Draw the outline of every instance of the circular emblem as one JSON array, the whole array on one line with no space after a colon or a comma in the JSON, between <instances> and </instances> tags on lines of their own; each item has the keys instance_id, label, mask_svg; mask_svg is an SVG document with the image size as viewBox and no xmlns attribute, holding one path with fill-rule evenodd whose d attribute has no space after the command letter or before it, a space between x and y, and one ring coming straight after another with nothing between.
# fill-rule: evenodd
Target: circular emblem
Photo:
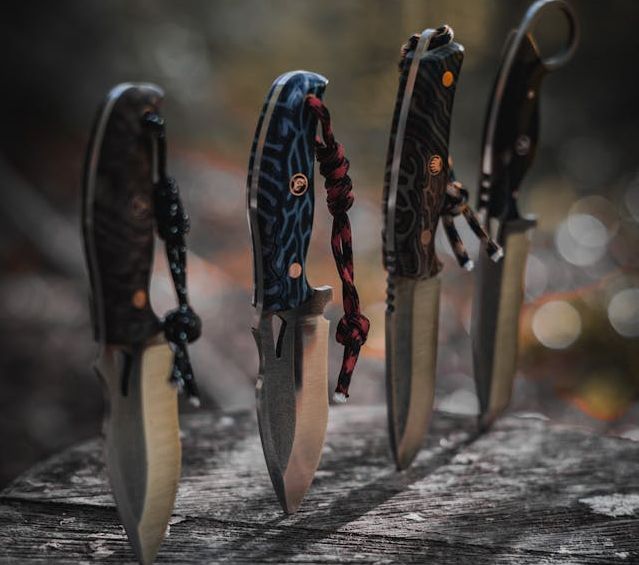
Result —
<instances>
[{"instance_id":1,"label":"circular emblem","mask_svg":"<svg viewBox=\"0 0 639 565\"><path fill-rule=\"evenodd\" d=\"M304 174L300 173L296 173L291 177L289 185L290 192L295 196L300 196L304 194L308 188L308 179Z\"/></svg>"},{"instance_id":2,"label":"circular emblem","mask_svg":"<svg viewBox=\"0 0 639 565\"><path fill-rule=\"evenodd\" d=\"M431 175L434 176L438 175L441 171L443 166L443 162L442 157L438 155L434 155L429 159L428 166L428 170Z\"/></svg>"},{"instance_id":3,"label":"circular emblem","mask_svg":"<svg viewBox=\"0 0 639 565\"><path fill-rule=\"evenodd\" d=\"M142 289L138 289L132 296L132 302L133 306L137 309L142 309L146 306L147 300L147 295L146 291Z\"/></svg>"},{"instance_id":4,"label":"circular emblem","mask_svg":"<svg viewBox=\"0 0 639 565\"><path fill-rule=\"evenodd\" d=\"M289 267L288 272L290 277L294 279L295 279L299 278L302 273L302 266L297 262L293 262Z\"/></svg>"}]
</instances>

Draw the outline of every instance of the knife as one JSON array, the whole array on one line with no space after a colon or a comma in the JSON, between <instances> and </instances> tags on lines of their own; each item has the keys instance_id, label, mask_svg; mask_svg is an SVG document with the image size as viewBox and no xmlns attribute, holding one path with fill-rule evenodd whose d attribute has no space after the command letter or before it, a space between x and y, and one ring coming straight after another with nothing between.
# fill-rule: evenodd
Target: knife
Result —
<instances>
[{"instance_id":1,"label":"knife","mask_svg":"<svg viewBox=\"0 0 639 565\"><path fill-rule=\"evenodd\" d=\"M175 182L165 174L166 155L163 121L159 113L164 94L156 85L126 83L112 89L100 109L92 132L84 171L82 217L84 245L91 286L91 309L95 337L100 347L94 367L103 382L108 408L103 427L107 468L119 515L138 560L145 564L153 561L163 539L175 500L181 465L177 394L179 388L185 388L193 400L198 398L185 344L199 336L200 321L188 304L185 279L184 236L189 224ZM154 225L165 242L172 275L177 283L179 307L162 320L157 317L148 299L154 247Z\"/></svg>"},{"instance_id":2,"label":"knife","mask_svg":"<svg viewBox=\"0 0 639 565\"><path fill-rule=\"evenodd\" d=\"M328 81L322 75L300 71L283 74L274 81L266 98L253 141L247 182L249 223L253 246L254 290L253 302L258 320L253 332L259 354L259 374L256 387L257 414L264 455L274 489L285 513L295 513L311 483L320 459L328 419L327 370L328 340L328 322L322 314L332 295L332 289L327 286L312 288L306 278L306 259L312 228L314 209L313 175L314 171L314 140L318 120L303 104L307 95L313 94L321 99Z\"/></svg>"},{"instance_id":3,"label":"knife","mask_svg":"<svg viewBox=\"0 0 639 565\"><path fill-rule=\"evenodd\" d=\"M387 156L383 204L384 221L383 236L384 265L387 272L386 347L386 380L388 421L391 449L397 468L401 470L409 466L419 450L431 417L434 395L439 311L441 263L435 254L435 234L440 218L460 265L470 270L473 266L455 228L453 217L462 213L477 236L487 241L487 250L495 261L499 259L499 249L480 226L467 204L468 193L454 177L448 151L448 142L453 99L463 60L464 47L453 41L453 32L449 25L415 34L403 48L400 64L400 79Z\"/></svg>"},{"instance_id":4,"label":"knife","mask_svg":"<svg viewBox=\"0 0 639 565\"><path fill-rule=\"evenodd\" d=\"M294 71L282 75L274 81L266 98L253 141L247 182L248 216L253 248L255 325L253 331L259 354L259 374L256 386L257 415L265 459L274 489L284 511L289 514L296 511L311 483L320 460L328 419L327 366L329 324L322 313L332 297L332 289L326 285L314 289L307 280L306 261L314 214L314 159L317 152L321 173L325 176L329 208L334 217L332 246L342 279L347 313L338 326L338 340L345 345L344 361L336 395L337 400L345 400L352 371L368 327L368 321L359 314L359 302L353 283L350 229L346 212L352 203L351 186L342 147L335 142L330 125L330 118L321 100L328 81L321 75L305 71ZM318 122L322 125L323 141L315 138ZM356 344L352 342L353 335L358 333L354 325L362 329Z\"/></svg>"},{"instance_id":5,"label":"knife","mask_svg":"<svg viewBox=\"0 0 639 565\"><path fill-rule=\"evenodd\" d=\"M539 94L541 83L546 74L562 66L572 57L578 43L578 28L576 16L571 6L563 0L539 0L530 6L517 30L513 31L507 40L501 65L493 89L484 126L478 209L483 226L495 237L505 254L504 260L498 264L487 261L485 256L480 255L473 301L471 328L474 373L480 409L480 427L487 428L507 406L510 400L516 367L519 317L523 296L524 275L529 246L529 232L537 224L534 218L520 216L517 203L520 185L535 156L539 131ZM543 58L532 36L533 27L545 13L556 9L566 16L569 26L567 47L551 58Z\"/></svg>"}]
</instances>

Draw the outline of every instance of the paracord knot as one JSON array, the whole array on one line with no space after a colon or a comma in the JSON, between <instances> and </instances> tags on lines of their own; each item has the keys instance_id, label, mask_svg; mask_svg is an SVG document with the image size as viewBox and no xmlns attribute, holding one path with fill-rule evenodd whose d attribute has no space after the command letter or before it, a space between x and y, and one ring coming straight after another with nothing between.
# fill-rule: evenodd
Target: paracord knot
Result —
<instances>
[{"instance_id":1,"label":"paracord knot","mask_svg":"<svg viewBox=\"0 0 639 565\"><path fill-rule=\"evenodd\" d=\"M202 323L200 317L195 313L191 307L187 306L181 306L165 315L163 327L166 339L174 344L185 343L190 343L198 339L201 335Z\"/></svg>"},{"instance_id":2,"label":"paracord knot","mask_svg":"<svg viewBox=\"0 0 639 565\"><path fill-rule=\"evenodd\" d=\"M363 345L366 341L370 326L370 322L365 316L360 313L354 313L349 315L345 314L340 320L337 327L336 336L336 341L342 345L353 344Z\"/></svg>"}]
</instances>

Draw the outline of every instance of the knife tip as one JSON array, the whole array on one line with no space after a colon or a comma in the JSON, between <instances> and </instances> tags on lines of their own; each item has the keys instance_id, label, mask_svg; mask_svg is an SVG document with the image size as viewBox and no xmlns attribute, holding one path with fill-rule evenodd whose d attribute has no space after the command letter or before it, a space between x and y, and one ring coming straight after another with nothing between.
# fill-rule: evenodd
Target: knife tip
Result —
<instances>
[{"instance_id":1,"label":"knife tip","mask_svg":"<svg viewBox=\"0 0 639 565\"><path fill-rule=\"evenodd\" d=\"M284 513L290 515L295 514L298 510L301 504L303 498L307 490L300 491L296 489L287 489L283 480L278 486L274 483L276 494Z\"/></svg>"},{"instance_id":2,"label":"knife tip","mask_svg":"<svg viewBox=\"0 0 639 565\"><path fill-rule=\"evenodd\" d=\"M159 550L160 545L164 536L163 534L158 544L157 536L152 536L152 539L145 539L141 536L127 532L127 533L135 554L140 565L152 565Z\"/></svg>"},{"instance_id":3,"label":"knife tip","mask_svg":"<svg viewBox=\"0 0 639 565\"><path fill-rule=\"evenodd\" d=\"M397 455L395 457L395 465L397 471L404 471L410 467L414 457L410 457Z\"/></svg>"},{"instance_id":4,"label":"knife tip","mask_svg":"<svg viewBox=\"0 0 639 565\"><path fill-rule=\"evenodd\" d=\"M402 471L410 467L420 449L421 445L409 447L405 446L393 450L393 458L395 462L396 468L398 471Z\"/></svg>"},{"instance_id":5,"label":"knife tip","mask_svg":"<svg viewBox=\"0 0 639 565\"><path fill-rule=\"evenodd\" d=\"M493 411L483 413L478 416L478 427L480 432L483 433L489 430L492 426L494 422L497 418L499 414Z\"/></svg>"},{"instance_id":6,"label":"knife tip","mask_svg":"<svg viewBox=\"0 0 639 565\"><path fill-rule=\"evenodd\" d=\"M301 503L301 500L293 503L291 502L281 501L281 503L282 507L285 514L290 515L295 514L298 510Z\"/></svg>"}]
</instances>

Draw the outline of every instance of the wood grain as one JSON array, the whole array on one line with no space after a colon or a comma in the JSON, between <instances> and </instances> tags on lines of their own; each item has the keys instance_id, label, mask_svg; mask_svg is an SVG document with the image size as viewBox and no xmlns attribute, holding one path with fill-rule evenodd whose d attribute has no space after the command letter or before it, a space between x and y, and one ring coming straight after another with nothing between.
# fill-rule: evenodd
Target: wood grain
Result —
<instances>
[{"instance_id":1,"label":"wood grain","mask_svg":"<svg viewBox=\"0 0 639 565\"><path fill-rule=\"evenodd\" d=\"M260 448L256 422L252 413L198 414L183 421L183 475L169 533L158 555L158 563L262 562L429 563L631 563L639 561L639 442L599 436L578 428L553 425L537 417L511 416L501 419L489 433L476 437L472 419L436 413L425 448L408 471L395 473L388 452L384 407L338 407L331 411L325 451L315 480L297 515L284 516L272 490ZM118 520L103 469L100 441L93 440L64 452L25 473L0 494L0 562L133 562L133 555Z\"/></svg>"}]
</instances>

